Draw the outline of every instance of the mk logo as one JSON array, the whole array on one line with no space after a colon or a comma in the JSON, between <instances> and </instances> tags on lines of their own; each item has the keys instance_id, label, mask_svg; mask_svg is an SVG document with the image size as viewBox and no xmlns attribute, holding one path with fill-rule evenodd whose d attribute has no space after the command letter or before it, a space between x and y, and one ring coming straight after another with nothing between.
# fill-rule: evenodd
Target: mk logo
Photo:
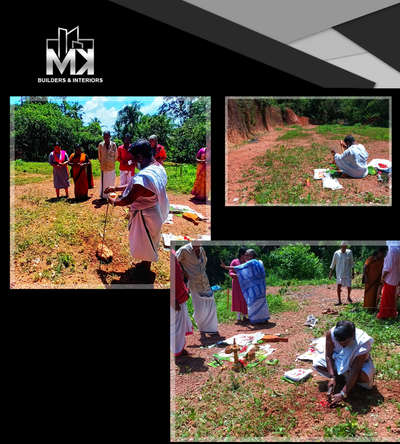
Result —
<instances>
[{"instance_id":1,"label":"mk logo","mask_svg":"<svg viewBox=\"0 0 400 444\"><path fill-rule=\"evenodd\" d=\"M88 75L94 75L94 39L79 39L79 26L69 31L66 29L58 28L58 39L46 39L46 75L53 75L54 64L62 75L69 64L70 75L83 75L86 71Z\"/></svg>"}]
</instances>

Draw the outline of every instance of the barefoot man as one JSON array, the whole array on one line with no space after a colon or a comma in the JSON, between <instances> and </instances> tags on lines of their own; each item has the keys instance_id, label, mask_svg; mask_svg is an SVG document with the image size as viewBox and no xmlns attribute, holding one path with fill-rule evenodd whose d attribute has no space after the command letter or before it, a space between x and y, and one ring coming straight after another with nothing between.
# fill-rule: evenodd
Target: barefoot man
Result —
<instances>
[{"instance_id":1,"label":"barefoot man","mask_svg":"<svg viewBox=\"0 0 400 444\"><path fill-rule=\"evenodd\" d=\"M370 353L374 340L364 331L355 327L355 324L350 321L344 320L339 322L326 333L325 338L318 338L321 345L316 357L313 360L313 369L323 376L329 378L328 387L328 400L332 407L338 404L347 397L352 388L357 384L368 390L372 389L374 380L375 368L371 358ZM340 376L345 379L345 384L340 390L339 385Z\"/></svg>"},{"instance_id":2,"label":"barefoot man","mask_svg":"<svg viewBox=\"0 0 400 444\"><path fill-rule=\"evenodd\" d=\"M163 166L156 162L152 154L151 146L147 140L139 139L129 149L140 172L131 177L128 184L117 187L108 187L104 190L105 194L123 191L122 197L118 198L109 196L109 202L116 206L130 206L130 219L128 223L130 251L133 258L143 260L134 266L145 274L150 273L151 262L157 262L159 257L158 251L161 235L162 224L166 221L169 211L169 201L166 193L167 175Z\"/></svg>"},{"instance_id":3,"label":"barefoot man","mask_svg":"<svg viewBox=\"0 0 400 444\"><path fill-rule=\"evenodd\" d=\"M334 253L331 265L330 266L329 279L333 278L332 277L333 270L335 267L336 275L337 288L338 302L334 305L341 305L341 292L342 286L347 287L348 292L347 299L349 303L353 303L350 297L351 289L351 282L354 277L354 264L353 255L351 250L347 248L348 244L344 240L341 243L341 248Z\"/></svg>"}]
</instances>

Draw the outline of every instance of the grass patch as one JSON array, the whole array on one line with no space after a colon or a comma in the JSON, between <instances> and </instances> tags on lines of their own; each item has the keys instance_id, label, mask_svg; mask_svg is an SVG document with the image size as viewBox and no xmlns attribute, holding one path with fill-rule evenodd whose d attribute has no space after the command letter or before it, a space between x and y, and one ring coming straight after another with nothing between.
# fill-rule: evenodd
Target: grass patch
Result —
<instances>
[{"instance_id":1,"label":"grass patch","mask_svg":"<svg viewBox=\"0 0 400 444\"><path fill-rule=\"evenodd\" d=\"M321 125L317 127L317 133L325 135L329 137L337 136L344 137L347 135L352 134L362 136L367 138L373 140L389 141L390 131L389 133L389 128L375 127L364 125L342 126L344 125Z\"/></svg>"},{"instance_id":2,"label":"grass patch","mask_svg":"<svg viewBox=\"0 0 400 444\"><path fill-rule=\"evenodd\" d=\"M235 438L258 438L268 435L278 437L288 437L291 430L298 424L293 410L284 408L281 404L280 398L275 398L272 390L268 392L264 379L270 377L276 372L276 368L267 368L262 365L248 370L244 373L236 373L229 371L222 376L210 377L203 387L194 407L192 399L178 396L176 400L175 424L177 437L181 440L189 438L196 440L212 439L229 441ZM273 410L273 414L266 414L265 409L266 405Z\"/></svg>"},{"instance_id":3,"label":"grass patch","mask_svg":"<svg viewBox=\"0 0 400 444\"><path fill-rule=\"evenodd\" d=\"M373 432L369 428L364 425L360 425L356 418L352 417L345 422L329 427L324 425L324 438L337 438L362 437L373 437Z\"/></svg>"},{"instance_id":4,"label":"grass patch","mask_svg":"<svg viewBox=\"0 0 400 444\"><path fill-rule=\"evenodd\" d=\"M272 204L278 202L284 204L296 205L297 204L310 204L314 202L313 193L313 188L320 184L313 184L305 189L304 183L306 178L310 178L310 173L314 168L318 168L326 162L326 157L329 152L328 147L319 144L313 143L311 148L299 146L288 149L285 145L280 145L278 149L268 151L263 155L256 158L255 161L260 174L254 178L261 177L253 184L253 189L249 194L249 198L254 199L257 204ZM307 171L304 171L304 165L307 165Z\"/></svg>"},{"instance_id":5,"label":"grass patch","mask_svg":"<svg viewBox=\"0 0 400 444\"><path fill-rule=\"evenodd\" d=\"M181 164L178 166L174 166L164 163L168 178L167 187L167 191L170 191L178 193L190 194L194 184L196 176L196 166L189 164Z\"/></svg>"},{"instance_id":6,"label":"grass patch","mask_svg":"<svg viewBox=\"0 0 400 444\"><path fill-rule=\"evenodd\" d=\"M278 138L277 139L278 141L285 140L290 140L296 138L310 137L311 135L310 133L306 132L304 132L302 127L292 126L296 128L292 130L290 130Z\"/></svg>"}]
</instances>

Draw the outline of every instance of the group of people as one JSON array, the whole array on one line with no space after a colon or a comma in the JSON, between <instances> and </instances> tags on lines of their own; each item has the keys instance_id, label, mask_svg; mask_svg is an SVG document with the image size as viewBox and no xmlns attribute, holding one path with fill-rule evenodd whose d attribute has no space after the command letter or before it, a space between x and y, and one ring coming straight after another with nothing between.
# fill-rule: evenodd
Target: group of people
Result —
<instances>
[{"instance_id":1,"label":"group of people","mask_svg":"<svg viewBox=\"0 0 400 444\"><path fill-rule=\"evenodd\" d=\"M48 161L53 168L53 182L56 192L57 199L60 197L60 189L64 189L67 199L69 195L68 192L70 187L68 166L71 166L71 176L74 180L75 186L75 198L78 200L84 199L88 197L88 190L94 187L93 177L91 163L87 155L83 153L81 145L77 144L74 151L69 157L65 150L62 150L60 144L56 143L53 151L50 153Z\"/></svg>"},{"instance_id":2,"label":"group of people","mask_svg":"<svg viewBox=\"0 0 400 444\"><path fill-rule=\"evenodd\" d=\"M82 150L82 145L77 144L74 152L70 157L57 141L52 152L50 153L48 161L53 167L53 182L57 198L60 198L60 190L64 188L67 199L69 195L68 190L70 186L69 177L73 177L75 188L75 198L79 200L88 197L88 189L94 188L92 171L90 159ZM103 132L103 141L100 142L97 149L101 172L100 193L100 199L107 201L104 191L107 187L114 186L116 181L115 164L119 161L120 181L120 185L126 185L135 174L135 168L139 169L130 152L132 137L127 133L123 138L123 144L117 147L115 143L111 139L111 135L109 131ZM151 135L148 140L152 149L153 155L155 160L162 165L166 158L166 151L164 147L158 143L158 139L156 135ZM69 175L68 166L72 167Z\"/></svg>"},{"instance_id":3,"label":"group of people","mask_svg":"<svg viewBox=\"0 0 400 444\"><path fill-rule=\"evenodd\" d=\"M171 281L171 347L175 356L180 356L187 353L184 348L185 342L185 336L192 333L192 324L187 310L186 303L190 294L194 311L193 317L203 339L207 334L218 335L218 323L216 305L213 292L206 273L207 256L199 241L194 240L179 248L176 252L172 251L172 257L171 269L174 277ZM238 322L249 322L253 324L268 323L270 317L266 295L265 272L262 261L258 260L255 250L241 247L238 253L238 257L227 267L221 260L221 266L230 273L233 282L232 295L232 311L238 312ZM243 314L243 319L239 318Z\"/></svg>"},{"instance_id":4,"label":"group of people","mask_svg":"<svg viewBox=\"0 0 400 444\"><path fill-rule=\"evenodd\" d=\"M185 336L193 333L193 328L186 304L190 293L194 310L193 317L202 336L207 334L218 335L218 324L216 305L206 272L207 257L204 250L198 241L192 241L171 254L171 270L174 269L175 279L171 281L171 349L175 357L189 354L185 349ZM322 376L328 378L327 394L331 406L338 405L349 393L357 384L371 391L374 382L375 368L370 353L374 340L364 331L356 327L352 321L340 321L318 340L319 344L313 362L313 369ZM231 310L237 313L237 323L253 323L268 322L270 317L266 298L265 273L262 261L256 259L255 251L241 247L236 258L227 267L221 260L221 266L228 271L232 279L232 301ZM363 279L365 284L364 307L370 310L376 310L378 289L382 287L381 301L377 317L381 319L396 318L398 314L396 308L396 292L400 285L400 241L387 241L387 247L380 247L365 261ZM344 285L348 289L347 298L351 304L351 282L354 277L354 262L352 253L347 242L343 241L339 250L335 251L330 268L330 278L335 269L336 275L338 301L337 305L341 304L341 290Z\"/></svg>"},{"instance_id":5,"label":"group of people","mask_svg":"<svg viewBox=\"0 0 400 444\"><path fill-rule=\"evenodd\" d=\"M132 257L142 261L135 266L144 272L150 271L151 263L158 260L158 249L160 241L162 224L166 221L169 211L169 203L166 191L167 177L163 164L166 159L166 149L158 143L157 135L150 136L148 140L140 139L132 144L130 135L126 134L123 139L123 144L119 147L113 142L109 131L104 131L103 136L103 141L98 144L98 157L101 171L100 186L100 199L102 203L108 202L116 206L129 206L129 234L130 250ZM69 178L68 165L71 166L71 176L74 180L75 188L75 198L79 200L88 198L88 189L94 187L91 163L87 155L82 152L81 146L77 145L73 154L69 157L65 150L61 149L60 144L56 143L54 149L49 156L49 162L53 167L53 181L57 197L60 195L60 189L64 189L68 198ZM197 174L192 193L197 199L205 200L207 196L206 187L206 176L207 147L199 150L197 154ZM116 179L115 162L119 162L120 178L120 186L115 186ZM111 193L122 192L118 198ZM135 173L136 168L139 172Z\"/></svg>"},{"instance_id":6,"label":"group of people","mask_svg":"<svg viewBox=\"0 0 400 444\"><path fill-rule=\"evenodd\" d=\"M82 150L82 145L77 144L74 153L69 157L66 151L62 149L58 141L49 156L48 160L53 169L53 182L57 198L60 198L60 190L64 188L66 197L68 198L70 184L69 177L73 177L75 188L75 198L79 200L88 198L88 190L94 187L92 168L89 157ZM136 168L140 170L140 165L136 164L130 151L132 139L128 133L123 138L123 144L117 147L116 143L111 140L111 134L106 130L103 134L103 141L98 144L98 157L101 171L100 186L100 200L107 201L104 191L107 187L115 187L116 176L115 165L119 161L120 181L120 186L127 185L135 173ZM191 193L197 201L206 201L209 188L208 184L210 177L207 167L209 163L209 152L208 147L203 147L197 152L196 157L197 166L196 177ZM154 160L162 166L167 157L165 147L158 143L158 136L153 134L147 139L151 147ZM70 175L67 166L71 166Z\"/></svg>"},{"instance_id":7,"label":"group of people","mask_svg":"<svg viewBox=\"0 0 400 444\"><path fill-rule=\"evenodd\" d=\"M367 258L364 265L362 281L365 285L363 306L370 311L376 311L378 306L378 296L381 294L379 309L376 317L380 319L393 318L397 317L396 300L396 291L398 291L400 283L400 241L387 241L387 247L380 247L375 250L371 256ZM347 287L347 298L348 302L352 303L351 295L352 285L352 279L354 279L354 261L352 252L346 241L342 241L340 249L335 252L331 263L329 277L331 278L334 269L336 273L337 292L338 302L334 305L342 305L341 296L342 287Z\"/></svg>"},{"instance_id":8,"label":"group of people","mask_svg":"<svg viewBox=\"0 0 400 444\"><path fill-rule=\"evenodd\" d=\"M162 224L166 221L169 211L169 201L166 193L167 175L162 164L166 157L165 148L157 143L157 136L153 135L148 140L140 139L132 144L130 134L125 135L123 144L117 148L116 144L111 139L110 132L106 131L102 134L104 139L98 146L98 156L101 170L100 197L102 201L111 203L116 206L130 205L129 231L130 251L133 258L142 261L136 264L136 268L145 272L150 271L151 262L157 261ZM71 165L71 175L74 179L76 199L88 198L88 188L93 188L93 177L90 161L79 145L75 148L75 152L68 158L68 154L57 143L49 158L49 162L53 167L53 177L54 185L58 198L61 187L65 189L68 198L69 177L67 165ZM120 186L116 187L115 161L120 163ZM123 194L119 197L109 194L119 191ZM140 171L135 173L135 167Z\"/></svg>"}]
</instances>

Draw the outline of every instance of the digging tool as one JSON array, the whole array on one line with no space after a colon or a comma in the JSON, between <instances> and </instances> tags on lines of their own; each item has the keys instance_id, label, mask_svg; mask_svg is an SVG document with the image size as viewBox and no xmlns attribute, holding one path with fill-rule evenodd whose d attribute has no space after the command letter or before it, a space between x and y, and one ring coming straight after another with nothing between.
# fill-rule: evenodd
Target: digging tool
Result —
<instances>
[{"instance_id":1,"label":"digging tool","mask_svg":"<svg viewBox=\"0 0 400 444\"><path fill-rule=\"evenodd\" d=\"M96 254L100 261L100 271L101 269L102 260L104 260L110 262L112 261L112 257L113 253L112 252L108 247L104 245L105 241L105 237L107 221L108 217L109 206L109 202L107 202L106 212L105 217L103 232L101 245L97 247Z\"/></svg>"}]
</instances>

